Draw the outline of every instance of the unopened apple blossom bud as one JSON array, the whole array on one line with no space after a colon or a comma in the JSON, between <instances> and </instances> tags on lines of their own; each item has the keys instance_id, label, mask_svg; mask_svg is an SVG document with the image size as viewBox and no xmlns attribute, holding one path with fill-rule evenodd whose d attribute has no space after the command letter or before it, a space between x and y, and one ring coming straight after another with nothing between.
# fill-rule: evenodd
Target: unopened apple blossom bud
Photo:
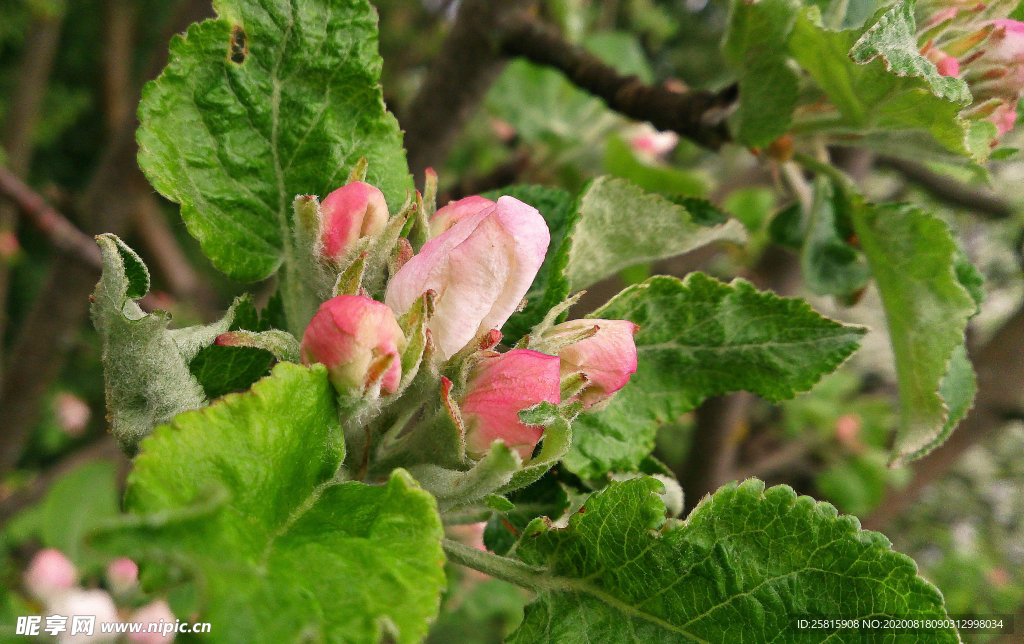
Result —
<instances>
[{"instance_id":1,"label":"unopened apple blossom bud","mask_svg":"<svg viewBox=\"0 0 1024 644\"><path fill-rule=\"evenodd\" d=\"M495 202L480 196L470 196L450 203L436 211L429 220L431 234L432 238L446 231L460 221L467 218L495 205Z\"/></svg>"},{"instance_id":2,"label":"unopened apple blossom bud","mask_svg":"<svg viewBox=\"0 0 1024 644\"><path fill-rule=\"evenodd\" d=\"M999 137L1010 131L1015 127L1018 116L1012 103L1004 101L986 119L996 125Z\"/></svg>"},{"instance_id":3,"label":"unopened apple blossom bud","mask_svg":"<svg viewBox=\"0 0 1024 644\"><path fill-rule=\"evenodd\" d=\"M122 557L115 560L109 564L106 570L106 578L109 589L116 595L125 595L134 589L138 584L138 576L139 570L137 564L131 559Z\"/></svg>"},{"instance_id":4,"label":"unopened apple blossom bud","mask_svg":"<svg viewBox=\"0 0 1024 644\"><path fill-rule=\"evenodd\" d=\"M355 181L333 191L323 201L321 205L320 239L323 255L330 259L343 259L347 252L358 239L378 234L383 231L390 217L384 196L379 189L360 181Z\"/></svg>"},{"instance_id":5,"label":"unopened apple blossom bud","mask_svg":"<svg viewBox=\"0 0 1024 644\"><path fill-rule=\"evenodd\" d=\"M935 64L940 75L951 77L955 77L959 75L960 71L960 65L958 59L947 54L943 51L939 49L931 49L926 56L929 60Z\"/></svg>"},{"instance_id":6,"label":"unopened apple blossom bud","mask_svg":"<svg viewBox=\"0 0 1024 644\"><path fill-rule=\"evenodd\" d=\"M72 636L69 629L60 634L59 644L78 644L88 642L110 642L118 638L116 632L110 633L103 633L98 624L120 622L115 603L107 592L99 589L85 590L76 588L62 594L55 600L47 604L48 613L66 616L95 616L95 626L92 636L85 633L77 633ZM69 620L68 627L72 625Z\"/></svg>"},{"instance_id":7,"label":"unopened apple blossom bud","mask_svg":"<svg viewBox=\"0 0 1024 644\"><path fill-rule=\"evenodd\" d=\"M428 324L442 361L448 359L480 334L501 327L516 310L532 283L544 259L550 240L550 234L544 219L536 209L511 197L503 196L495 203L464 219L424 244L423 248L393 276L388 286L385 301L397 314L405 314L427 290L437 293L433 317Z\"/></svg>"},{"instance_id":8,"label":"unopened apple blossom bud","mask_svg":"<svg viewBox=\"0 0 1024 644\"><path fill-rule=\"evenodd\" d=\"M132 615L129 622L143 624L141 632L129 634L128 641L134 644L168 644L174 641L176 635L171 627L165 627L151 632L148 624L168 624L172 626L176 623L176 618L165 600L156 600L141 608Z\"/></svg>"},{"instance_id":9,"label":"unopened apple blossom bud","mask_svg":"<svg viewBox=\"0 0 1024 644\"><path fill-rule=\"evenodd\" d=\"M561 363L560 370L563 377L581 371L587 380L587 385L579 395L579 399L588 407L608 398L628 383L631 376L637 369L637 351L633 336L639 327L630 321L621 320L581 319L563 323L549 329L544 335L548 338L556 338L560 335L577 334L596 327L596 333L579 341L561 347L558 352Z\"/></svg>"},{"instance_id":10,"label":"unopened apple blossom bud","mask_svg":"<svg viewBox=\"0 0 1024 644\"><path fill-rule=\"evenodd\" d=\"M54 398L54 411L61 429L68 435L74 437L81 436L87 428L91 415L91 411L87 403L77 396L69 392L60 392Z\"/></svg>"},{"instance_id":11,"label":"unopened apple blossom bud","mask_svg":"<svg viewBox=\"0 0 1024 644\"><path fill-rule=\"evenodd\" d=\"M392 310L386 305L366 297L355 295L339 295L322 304L306 329L300 346L301 362L306 365L321 363L327 367L331 382L338 391L360 395L375 385L388 393L395 393L401 380L400 354L406 345L406 340Z\"/></svg>"},{"instance_id":12,"label":"unopened apple blossom bud","mask_svg":"<svg viewBox=\"0 0 1024 644\"><path fill-rule=\"evenodd\" d=\"M59 550L52 548L47 548L40 551L34 556L24 574L24 584L30 594L40 600L49 601L72 588L78 581L78 571L72 562Z\"/></svg>"},{"instance_id":13,"label":"unopened apple blossom bud","mask_svg":"<svg viewBox=\"0 0 1024 644\"><path fill-rule=\"evenodd\" d=\"M527 349L515 349L503 354L484 358L475 366L467 385L466 393L458 403L465 424L467 453L474 458L480 458L488 451L495 440L501 440L525 460L529 459L543 432L543 427L524 424L519 417L519 412L543 402L561 403L559 358Z\"/></svg>"}]
</instances>

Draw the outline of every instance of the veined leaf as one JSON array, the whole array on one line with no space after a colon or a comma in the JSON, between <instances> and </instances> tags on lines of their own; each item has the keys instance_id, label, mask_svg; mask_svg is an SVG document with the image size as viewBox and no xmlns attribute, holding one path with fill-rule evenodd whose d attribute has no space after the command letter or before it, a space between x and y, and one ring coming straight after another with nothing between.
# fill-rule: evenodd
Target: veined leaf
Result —
<instances>
[{"instance_id":1,"label":"veined leaf","mask_svg":"<svg viewBox=\"0 0 1024 644\"><path fill-rule=\"evenodd\" d=\"M441 525L434 500L400 469L382 487L344 481L337 473L344 456L344 442L326 370L283 363L246 393L229 395L205 409L183 414L145 440L129 481L126 503L129 513L118 524L94 536L93 543L107 551L179 567L192 576L200 592L202 620L216 624L207 641L244 644L308 641L378 644L384 636L400 644L419 643L436 613L444 581Z\"/></svg>"},{"instance_id":2,"label":"veined leaf","mask_svg":"<svg viewBox=\"0 0 1024 644\"><path fill-rule=\"evenodd\" d=\"M641 327L634 337L638 354L638 371L602 412L582 414L573 424L574 444L564 460L568 467L586 479L611 471L635 471L641 459L651 451L657 426L691 410L708 397L738 390L750 391L772 401L785 400L811 388L821 377L831 372L856 350L865 330L826 319L801 300L781 298L769 292L760 292L742 279L727 285L700 273L692 273L685 281L659 275L623 291L591 316L597 318L630 320Z\"/></svg>"},{"instance_id":3,"label":"veined leaf","mask_svg":"<svg viewBox=\"0 0 1024 644\"><path fill-rule=\"evenodd\" d=\"M169 63L160 78L146 86L139 110L141 125L138 133L140 166L159 192L181 206L186 225L218 268L237 280L252 281L270 276L291 252L291 203L296 194L326 195L345 181L352 165L364 156L369 162L367 182L380 187L393 211L399 207L411 185L397 122L385 109L379 84L381 60L377 53L376 13L366 0L296 0L274 3L251 0L215 0L219 18L192 25L184 37L172 39Z\"/></svg>"},{"instance_id":4,"label":"veined leaf","mask_svg":"<svg viewBox=\"0 0 1024 644\"><path fill-rule=\"evenodd\" d=\"M735 219L720 225L706 226L695 220L685 208L657 194L649 193L624 180L603 176L592 181L579 196L577 220L567 239L571 242L565 271L573 291L578 291L628 266L681 254L717 240L741 242L746 240L745 228Z\"/></svg>"},{"instance_id":5,"label":"veined leaf","mask_svg":"<svg viewBox=\"0 0 1024 644\"><path fill-rule=\"evenodd\" d=\"M586 501L585 512L574 514L566 529L551 529L543 519L530 524L514 553L526 563L539 567L536 599L526 607L523 623L509 639L510 644L609 644L651 642L690 644L750 644L770 642L801 642L859 644L873 636L856 629L809 630L800 628L797 620L820 618L945 620L942 594L919 575L912 559L892 551L888 540L879 533L862 531L856 517L838 515L833 506L798 496L785 485L767 489L757 480L727 485L703 500L685 522L665 521L665 507L655 493L662 485L649 477L612 484ZM955 644L961 641L952 627L921 632L897 631L878 636L878 640L900 644Z\"/></svg>"},{"instance_id":6,"label":"veined leaf","mask_svg":"<svg viewBox=\"0 0 1024 644\"><path fill-rule=\"evenodd\" d=\"M963 349L967 321L975 313L977 304L970 290L960 280L961 273L971 286L976 287L977 272L964 267L954 240L943 222L912 206L897 204L878 206L861 202L854 207L853 220L856 232L869 263L884 304L895 358L901 406L901 422L894 449L894 462L903 463L923 456L943 442L970 408L975 392L974 373Z\"/></svg>"},{"instance_id":7,"label":"veined leaf","mask_svg":"<svg viewBox=\"0 0 1024 644\"><path fill-rule=\"evenodd\" d=\"M939 75L934 65L917 52L912 0L902 0L863 29L831 31L822 26L817 8L805 9L798 18L788 39L788 48L791 55L814 79L838 110L834 118L822 120L822 126L829 131L867 135L880 131L905 134L927 133L952 153L982 159L988 148L971 141L969 124L958 113L971 102L971 95L964 81Z\"/></svg>"}]
</instances>

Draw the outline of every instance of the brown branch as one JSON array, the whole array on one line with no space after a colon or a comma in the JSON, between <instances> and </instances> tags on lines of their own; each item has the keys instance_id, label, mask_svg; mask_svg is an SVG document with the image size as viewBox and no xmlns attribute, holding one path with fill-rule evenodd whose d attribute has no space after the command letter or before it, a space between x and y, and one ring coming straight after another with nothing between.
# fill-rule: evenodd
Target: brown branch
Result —
<instances>
[{"instance_id":1,"label":"brown branch","mask_svg":"<svg viewBox=\"0 0 1024 644\"><path fill-rule=\"evenodd\" d=\"M101 268L101 258L99 248L93 239L81 231L65 217L48 204L45 200L17 177L11 170L0 167L0 194L8 198L24 215L37 228L48 238L55 247L68 254L76 257L87 265L97 269Z\"/></svg>"},{"instance_id":2,"label":"brown branch","mask_svg":"<svg viewBox=\"0 0 1024 644\"><path fill-rule=\"evenodd\" d=\"M959 182L952 178L933 171L923 164L908 160L894 157L878 157L876 164L894 170L912 183L924 189L937 199L951 205L971 210L995 219L1004 219L1013 215L1014 209L1009 202L990 190L976 188Z\"/></svg>"},{"instance_id":3,"label":"brown branch","mask_svg":"<svg viewBox=\"0 0 1024 644\"><path fill-rule=\"evenodd\" d=\"M603 99L610 108L630 118L651 123L660 130L671 130L707 148L716 150L731 139L725 118L736 103L738 92L736 84L717 92L698 90L677 91L666 86L651 86L644 83L635 75L625 76L587 51L564 40L557 30L536 19L520 14L510 19L501 27L503 52L510 55L522 56L531 61L560 70L577 86Z\"/></svg>"},{"instance_id":4,"label":"brown branch","mask_svg":"<svg viewBox=\"0 0 1024 644\"><path fill-rule=\"evenodd\" d=\"M54 262L47 281L27 317L15 345L0 391L0 476L6 474L20 459L37 417L42 398L63 367L67 347L86 317L89 296L98 278L98 272L65 255L61 255ZM80 202L79 210L85 221L83 225L90 231L122 233L133 212L134 200L123 198L144 189L146 182L136 162L137 147L134 137L136 119L125 120L111 141ZM178 7L178 11L147 69L146 79L155 77L167 62L167 42L172 34L181 32L190 24L213 14L209 0L188 0ZM136 105L141 93L141 83L133 91L131 103Z\"/></svg>"},{"instance_id":5,"label":"brown branch","mask_svg":"<svg viewBox=\"0 0 1024 644\"><path fill-rule=\"evenodd\" d=\"M495 32L495 26L505 21L507 17L530 9L537 0L464 0L459 7L456 20L441 48L441 52L429 67L425 81L402 120L410 169L418 180L427 167L438 166L445 160L455 139L507 62L501 55Z\"/></svg>"},{"instance_id":6,"label":"brown branch","mask_svg":"<svg viewBox=\"0 0 1024 644\"><path fill-rule=\"evenodd\" d=\"M977 372L978 392L974 407L946 443L927 456L912 465L914 476L909 486L901 490L891 490L875 510L861 521L866 529L883 530L914 501L925 487L938 480L952 468L969 448L988 438L1004 426L1009 419L1018 418L1024 413L1024 341L1024 306L1022 305L972 359Z\"/></svg>"}]
</instances>

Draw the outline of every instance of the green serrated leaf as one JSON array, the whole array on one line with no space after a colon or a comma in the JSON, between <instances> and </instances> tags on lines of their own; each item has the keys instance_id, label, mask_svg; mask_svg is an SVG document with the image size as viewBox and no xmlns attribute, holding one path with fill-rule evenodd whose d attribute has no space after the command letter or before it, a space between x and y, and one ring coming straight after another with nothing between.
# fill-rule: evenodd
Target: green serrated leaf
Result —
<instances>
[{"instance_id":1,"label":"green serrated leaf","mask_svg":"<svg viewBox=\"0 0 1024 644\"><path fill-rule=\"evenodd\" d=\"M344 456L344 442L326 370L283 363L248 393L228 396L208 408L181 415L146 439L129 480L126 505L131 514L92 539L107 551L178 566L193 577L201 593L201 619L219 625L208 637L211 642L249 644L306 641L377 644L385 637L402 644L420 642L436 612L444 582L441 525L433 499L400 469L382 487L344 481L337 473Z\"/></svg>"},{"instance_id":2,"label":"green serrated leaf","mask_svg":"<svg viewBox=\"0 0 1024 644\"><path fill-rule=\"evenodd\" d=\"M564 460L567 466L583 478L596 478L609 471L632 472L652 449L657 426L693 409L707 397L739 390L750 391L772 401L784 400L810 388L822 377L836 368L856 350L866 329L844 325L817 314L804 300L781 298L769 292L760 292L742 279L727 285L700 273L693 273L684 281L660 275L626 289L594 313L591 317L630 320L641 327L634 337L638 354L638 371L601 412L580 415L573 424L575 442Z\"/></svg>"},{"instance_id":3,"label":"green serrated leaf","mask_svg":"<svg viewBox=\"0 0 1024 644\"><path fill-rule=\"evenodd\" d=\"M549 529L543 521L534 522L514 553L526 563L538 567L538 597L527 606L523 622L508 640L511 644L587 644L633 642L748 644L767 642L831 642L857 644L868 641L859 629L800 630L798 620L820 618L946 619L941 592L918 575L914 560L890 550L891 543L880 533L862 531L856 517L838 516L833 506L796 495L788 486L769 488L755 480L725 486L699 504L685 522L665 522L665 507L656 494L662 483L647 477L611 485L588 500L584 512L573 516L565 529ZM922 632L898 631L882 636L894 644L955 644L961 641L953 628L941 628Z\"/></svg>"},{"instance_id":4,"label":"green serrated leaf","mask_svg":"<svg viewBox=\"0 0 1024 644\"><path fill-rule=\"evenodd\" d=\"M785 50L778 44L786 41L800 8L798 0L761 0L753 2L738 0L733 3L723 46L726 56L739 73L739 107L732 119L732 130L737 141L751 147L764 147L787 131L798 100L799 86L796 74L787 63Z\"/></svg>"},{"instance_id":5,"label":"green serrated leaf","mask_svg":"<svg viewBox=\"0 0 1024 644\"><path fill-rule=\"evenodd\" d=\"M489 192L481 195L495 201L501 196L511 196L538 209L548 226L551 236L548 253L526 296L527 306L523 311L513 314L501 329L505 344L513 344L543 319L545 314L569 295L570 285L564 273L571 241L568 236L575 223L574 197L564 190L542 186L520 185Z\"/></svg>"},{"instance_id":6,"label":"green serrated leaf","mask_svg":"<svg viewBox=\"0 0 1024 644\"><path fill-rule=\"evenodd\" d=\"M966 324L978 307L969 290L958 279L957 263L958 249L945 223L912 206L901 204L874 205L860 202L853 212L854 226L878 287L886 313L895 360L900 395L901 419L893 456L895 462L902 463L922 457L943 442L971 404L964 399L973 398L973 373L965 357L951 366L951 360L964 344ZM944 390L956 399L945 400ZM946 386L956 389L955 395Z\"/></svg>"},{"instance_id":7,"label":"green serrated leaf","mask_svg":"<svg viewBox=\"0 0 1024 644\"><path fill-rule=\"evenodd\" d=\"M325 195L343 183L352 167L362 156L369 160L368 182L382 189L392 210L400 206L411 183L397 121L385 110L379 83L381 60L377 52L376 13L366 0L298 0L269 4L254 0L218 0L213 4L220 18L192 25L184 37L172 39L169 63L160 78L146 86L139 110L141 126L138 132L140 167L161 194L182 205L182 215L189 229L218 268L237 280L252 281L270 276L291 253L291 203L296 194Z\"/></svg>"},{"instance_id":8,"label":"green serrated leaf","mask_svg":"<svg viewBox=\"0 0 1024 644\"><path fill-rule=\"evenodd\" d=\"M788 40L789 53L814 79L838 110L838 114L820 121L820 129L837 133L874 134L882 132L889 137L926 133L952 153L964 156L976 155L978 147L969 141L969 123L958 115L970 102L971 96L962 80L940 76L933 64L917 52L911 3L899 2L861 30L831 31L822 26L816 9L805 9L797 20Z\"/></svg>"},{"instance_id":9,"label":"green serrated leaf","mask_svg":"<svg viewBox=\"0 0 1024 644\"><path fill-rule=\"evenodd\" d=\"M697 222L685 208L657 194L649 193L626 181L605 176L594 180L583 190L578 203L578 219L571 231L571 245L565 270L573 291L578 291L629 266L680 254L718 240L741 242L746 240L746 231L737 220L710 227Z\"/></svg>"},{"instance_id":10,"label":"green serrated leaf","mask_svg":"<svg viewBox=\"0 0 1024 644\"><path fill-rule=\"evenodd\" d=\"M819 176L814 184L814 197L809 223L801 251L801 271L805 282L810 290L820 295L830 295L845 296L865 286L870 277L870 270L863 254L846 239L850 236L849 216L846 198L827 177Z\"/></svg>"},{"instance_id":11,"label":"green serrated leaf","mask_svg":"<svg viewBox=\"0 0 1024 644\"><path fill-rule=\"evenodd\" d=\"M139 258L115 235L97 236L103 260L103 273L92 298L91 313L94 324L101 338L107 405L112 432L125 452L133 453L138 443L155 425L167 422L178 413L200 407L206 403L203 388L189 370L188 363L204 348L213 343L217 336L228 330L234 316L234 306L219 323L168 330L170 316L160 310L147 315L128 294L141 292L143 273L148 285L148 273Z\"/></svg>"},{"instance_id":12,"label":"green serrated leaf","mask_svg":"<svg viewBox=\"0 0 1024 644\"><path fill-rule=\"evenodd\" d=\"M924 80L934 96L962 105L970 104L972 98L966 82L956 77L944 76L939 73L937 67L920 53L917 43L917 28L914 13L916 0L902 0L891 7L872 25L868 27L849 51L849 57L856 63L863 65L881 57L888 72L901 77L918 77Z\"/></svg>"}]
</instances>

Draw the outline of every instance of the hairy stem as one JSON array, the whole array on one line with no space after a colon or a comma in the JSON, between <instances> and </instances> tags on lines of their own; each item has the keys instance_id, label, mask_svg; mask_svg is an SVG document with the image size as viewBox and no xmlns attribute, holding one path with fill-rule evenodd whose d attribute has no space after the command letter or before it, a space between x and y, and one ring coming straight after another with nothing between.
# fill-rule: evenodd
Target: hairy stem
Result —
<instances>
[{"instance_id":1,"label":"hairy stem","mask_svg":"<svg viewBox=\"0 0 1024 644\"><path fill-rule=\"evenodd\" d=\"M546 571L512 559L485 552L458 542L446 538L442 545L449 560L455 563L478 571L493 577L530 590L541 590L547 585L544 583Z\"/></svg>"}]
</instances>

